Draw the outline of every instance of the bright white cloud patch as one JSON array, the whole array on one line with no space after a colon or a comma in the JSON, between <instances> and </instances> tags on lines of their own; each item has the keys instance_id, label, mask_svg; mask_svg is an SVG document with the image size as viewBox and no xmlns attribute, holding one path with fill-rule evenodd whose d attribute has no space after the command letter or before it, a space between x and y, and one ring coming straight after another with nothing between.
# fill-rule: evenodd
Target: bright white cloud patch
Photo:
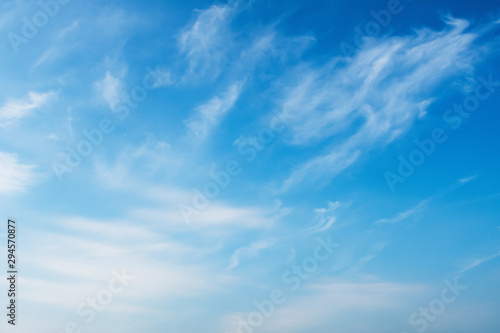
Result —
<instances>
[{"instance_id":1,"label":"bright white cloud patch","mask_svg":"<svg viewBox=\"0 0 500 333\"><path fill-rule=\"evenodd\" d=\"M286 302L282 305L278 306L274 314L264 324L262 332L310 332L327 326L354 332L359 332L356 318L360 312L377 316L385 316L391 313L398 313L408 298L415 299L423 292L428 291L425 287L417 285L394 283L368 283L333 282L321 284L308 285L307 290L310 294L303 297L293 297L289 294ZM342 321L347 317L351 318L348 322Z\"/></svg>"},{"instance_id":2,"label":"bright white cloud patch","mask_svg":"<svg viewBox=\"0 0 500 333\"><path fill-rule=\"evenodd\" d=\"M496 259L496 258L500 257L500 252L499 252L492 254L482 257L471 259L470 259L462 265L462 267L460 271L459 270L459 274L463 274L468 271L473 269L481 265L489 262Z\"/></svg>"},{"instance_id":3,"label":"bright white cloud patch","mask_svg":"<svg viewBox=\"0 0 500 333\"><path fill-rule=\"evenodd\" d=\"M431 199L429 198L430 199L423 200L420 202L415 206L410 209L403 212L398 213L394 218L384 218L376 221L377 224L392 223L397 223L405 220L416 214L421 212L427 208Z\"/></svg>"},{"instance_id":4,"label":"bright white cloud patch","mask_svg":"<svg viewBox=\"0 0 500 333\"><path fill-rule=\"evenodd\" d=\"M475 176L472 176L464 178L459 179L458 182L461 184L466 184L474 181L478 179L479 176L477 175L473 175Z\"/></svg>"},{"instance_id":5,"label":"bright white cloud patch","mask_svg":"<svg viewBox=\"0 0 500 333\"><path fill-rule=\"evenodd\" d=\"M320 208L314 210L316 215L314 221L314 225L306 230L306 232L314 234L315 233L323 232L331 228L332 225L337 221L337 217L335 215L336 212L343 204L337 201L335 202L328 201L328 208Z\"/></svg>"},{"instance_id":6,"label":"bright white cloud patch","mask_svg":"<svg viewBox=\"0 0 500 333\"><path fill-rule=\"evenodd\" d=\"M35 177L33 170L35 166L21 164L15 154L0 152L0 159L1 163L0 174L0 195L7 195L17 193L23 191L33 184Z\"/></svg>"},{"instance_id":7,"label":"bright white cloud patch","mask_svg":"<svg viewBox=\"0 0 500 333\"><path fill-rule=\"evenodd\" d=\"M260 240L253 243L247 246L243 247L236 250L231 257L230 262L228 269L231 269L236 267L240 264L240 260L243 258L256 257L261 251L270 247L276 242L273 238L268 240Z\"/></svg>"},{"instance_id":8,"label":"bright white cloud patch","mask_svg":"<svg viewBox=\"0 0 500 333\"><path fill-rule=\"evenodd\" d=\"M296 85L291 89L282 105L282 115L290 119L290 133L289 144L298 145L317 143L333 138L333 142L323 154L312 158L296 168L284 184L283 188L287 189L305 181L314 181L323 177L328 179L337 175L357 160L363 153L387 143L404 133L417 118L422 116L432 101L433 88L455 75L469 73L475 60L472 44L478 35L465 31L469 24L466 20L450 20L447 28L443 31L419 30L415 35L389 38L371 42L348 62L337 58L321 68L302 67L298 71Z\"/></svg>"},{"instance_id":9,"label":"bright white cloud patch","mask_svg":"<svg viewBox=\"0 0 500 333\"><path fill-rule=\"evenodd\" d=\"M23 99L9 100L2 106L0 108L0 127L5 127L6 125L10 125L22 118L30 116L33 112L35 110L45 105L51 98L55 96L54 92L41 93L35 92L30 92L27 97Z\"/></svg>"},{"instance_id":10,"label":"bright white cloud patch","mask_svg":"<svg viewBox=\"0 0 500 333\"><path fill-rule=\"evenodd\" d=\"M209 263L199 263L191 259L201 253L200 249L182 243L166 240L165 236L156 232L148 225L133 226L136 221L122 221L118 223L103 221L92 221L77 217L59 218L58 225L68 228L49 233L31 230L28 243L33 254L26 260L26 264L37 269L37 276L28 280L25 291L26 298L44 306L58 305L59 312L63 306L73 312L79 304L105 287L112 276L111 272L124 270L129 275L135 277L128 284L123 293L116 294L115 305L140 305L149 312L156 310L154 305L146 306L144 300L158 298L172 300L177 297L200 294L219 288L225 278L215 271ZM67 297L51 297L57 290L62 291ZM120 307L123 312L128 312L127 307ZM55 282L53 278L54 273L59 277ZM75 235L72 230L79 230ZM210 282L206 279L211 276Z\"/></svg>"},{"instance_id":11,"label":"bright white cloud patch","mask_svg":"<svg viewBox=\"0 0 500 333\"><path fill-rule=\"evenodd\" d=\"M179 37L180 52L185 55L188 61L188 73L197 76L201 76L208 75L212 77L218 76L220 71L219 67L225 59L225 52L228 46L228 38L230 34L227 26L230 21L231 16L236 8L230 5L213 5L208 9L199 11L196 20L191 24L186 27Z\"/></svg>"},{"instance_id":12,"label":"bright white cloud patch","mask_svg":"<svg viewBox=\"0 0 500 333\"><path fill-rule=\"evenodd\" d=\"M187 121L187 125L196 136L197 138L204 139L209 133L212 128L216 126L225 115L234 105L240 95L243 83L238 83L230 86L228 90L221 96L216 96L207 103L198 107L196 110L194 115Z\"/></svg>"},{"instance_id":13,"label":"bright white cloud patch","mask_svg":"<svg viewBox=\"0 0 500 333\"><path fill-rule=\"evenodd\" d=\"M108 71L105 76L102 80L96 83L96 87L97 91L108 105L112 109L114 109L120 101L120 97L123 90L123 84L121 80L115 77Z\"/></svg>"}]
</instances>

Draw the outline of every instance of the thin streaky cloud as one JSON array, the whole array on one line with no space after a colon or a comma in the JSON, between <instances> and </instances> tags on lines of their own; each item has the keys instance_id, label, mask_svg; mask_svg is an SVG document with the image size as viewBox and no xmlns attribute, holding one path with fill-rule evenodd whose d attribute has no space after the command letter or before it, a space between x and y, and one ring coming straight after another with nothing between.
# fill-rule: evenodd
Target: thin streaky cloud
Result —
<instances>
[{"instance_id":1,"label":"thin streaky cloud","mask_svg":"<svg viewBox=\"0 0 500 333\"><path fill-rule=\"evenodd\" d=\"M297 70L297 83L284 98L281 114L290 119L288 144L295 146L318 143L333 137L337 138L322 153L304 162L292 171L290 176L284 181L280 191L285 191L305 183L312 183L321 181L323 185L357 161L365 152L384 146L403 135L419 117L423 115L434 100L432 89L457 75L470 73L476 60L474 42L479 36L473 32L466 31L470 22L458 19L448 21L448 25L443 31L421 30L413 35L384 38L369 44L351 58L351 62L345 63L342 59L334 58L331 62L319 69L309 66L303 66ZM449 59L457 60L450 63Z\"/></svg>"},{"instance_id":2,"label":"thin streaky cloud","mask_svg":"<svg viewBox=\"0 0 500 333\"><path fill-rule=\"evenodd\" d=\"M31 91L33 92L29 92L27 97L23 99L12 99L7 101L4 105L0 107L0 127L4 127L12 124L16 122L25 117L32 115L35 110L40 108L45 105L53 98L57 95L54 91L43 93Z\"/></svg>"},{"instance_id":3,"label":"thin streaky cloud","mask_svg":"<svg viewBox=\"0 0 500 333\"><path fill-rule=\"evenodd\" d=\"M338 201L334 202L328 201L328 208L319 208L314 210L315 215L314 225L311 227L305 230L305 232L312 234L323 232L331 228L333 224L337 221L337 217L333 214L343 205Z\"/></svg>"},{"instance_id":4,"label":"thin streaky cloud","mask_svg":"<svg viewBox=\"0 0 500 333\"><path fill-rule=\"evenodd\" d=\"M388 224L401 222L408 219L416 214L421 212L427 208L431 200L431 198L426 199L420 202L415 206L408 210L399 213L393 218L384 218L376 221L375 223L378 224Z\"/></svg>"},{"instance_id":5,"label":"thin streaky cloud","mask_svg":"<svg viewBox=\"0 0 500 333\"><path fill-rule=\"evenodd\" d=\"M232 269L240 265L241 260L247 258L255 257L262 251L269 248L275 244L276 240L272 239L266 239L264 240L260 240L253 243L247 246L239 248L235 250L230 259L230 263L227 269Z\"/></svg>"},{"instance_id":6,"label":"thin streaky cloud","mask_svg":"<svg viewBox=\"0 0 500 333\"><path fill-rule=\"evenodd\" d=\"M465 273L480 266L489 262L496 259L496 258L500 257L500 252L498 252L487 256L470 260L469 261L466 265L464 265L457 275L460 275Z\"/></svg>"},{"instance_id":7,"label":"thin streaky cloud","mask_svg":"<svg viewBox=\"0 0 500 333\"><path fill-rule=\"evenodd\" d=\"M17 155L15 154L0 152L0 159L2 166L0 169L0 195L9 195L23 192L35 183L36 177L34 165L27 165L20 162Z\"/></svg>"},{"instance_id":8,"label":"thin streaky cloud","mask_svg":"<svg viewBox=\"0 0 500 333\"><path fill-rule=\"evenodd\" d=\"M479 175L475 175L473 176L472 176L460 179L459 180L458 182L461 184L464 184L469 183L478 179L479 177Z\"/></svg>"},{"instance_id":9,"label":"thin streaky cloud","mask_svg":"<svg viewBox=\"0 0 500 333\"><path fill-rule=\"evenodd\" d=\"M193 116L186 121L187 126L197 138L203 140L208 136L211 131L233 107L240 95L244 82L240 82L231 85L221 96L217 96L213 98L205 104L197 107Z\"/></svg>"},{"instance_id":10,"label":"thin streaky cloud","mask_svg":"<svg viewBox=\"0 0 500 333\"><path fill-rule=\"evenodd\" d=\"M123 92L124 86L123 82L108 71L107 71L103 79L95 83L96 90L103 100L108 104L109 108L113 110L119 104L121 96Z\"/></svg>"},{"instance_id":11,"label":"thin streaky cloud","mask_svg":"<svg viewBox=\"0 0 500 333\"><path fill-rule=\"evenodd\" d=\"M231 43L231 33L228 26L237 7L237 3L224 5L213 5L207 9L197 11L197 16L193 23L185 27L178 39L180 53L186 57L188 64L187 73L183 80L188 81L194 78L207 76L213 79L220 75L220 67L226 58L228 49Z\"/></svg>"}]
</instances>

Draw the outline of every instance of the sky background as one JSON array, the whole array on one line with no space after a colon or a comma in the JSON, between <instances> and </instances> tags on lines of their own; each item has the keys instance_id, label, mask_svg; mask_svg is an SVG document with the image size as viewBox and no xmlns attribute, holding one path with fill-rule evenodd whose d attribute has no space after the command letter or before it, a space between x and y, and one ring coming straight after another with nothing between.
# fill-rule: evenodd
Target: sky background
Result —
<instances>
[{"instance_id":1,"label":"sky background","mask_svg":"<svg viewBox=\"0 0 500 333\"><path fill-rule=\"evenodd\" d=\"M0 199L4 242L7 217L15 217L18 223L19 287L18 326L12 329L2 319L2 332L64 332L66 323L74 321L83 332L243 332L341 332L468 332L497 333L500 329L499 313L500 243L500 110L500 4L496 1L356 1L131 1L69 1L65 4L17 0L0 4ZM136 278L89 322L77 312L80 305L106 288L115 271L123 270ZM441 290L456 279L467 288L426 327L409 323L410 315L441 297ZM336 244L334 252L294 288L282 276L314 255L319 239ZM237 326L276 288L287 297L263 323L245 331ZM103 121L113 128L93 145L83 133L101 128ZM84 146L92 150L75 165L67 166L68 153ZM416 142L428 142L437 131L441 139L426 156ZM470 113L453 107L475 99L478 90L483 97ZM398 168L412 157L421 163L402 177ZM216 185L212 176L236 169L225 177L228 184ZM0 286L6 291L5 271L2 267ZM2 305L8 301L2 290Z\"/></svg>"}]
</instances>

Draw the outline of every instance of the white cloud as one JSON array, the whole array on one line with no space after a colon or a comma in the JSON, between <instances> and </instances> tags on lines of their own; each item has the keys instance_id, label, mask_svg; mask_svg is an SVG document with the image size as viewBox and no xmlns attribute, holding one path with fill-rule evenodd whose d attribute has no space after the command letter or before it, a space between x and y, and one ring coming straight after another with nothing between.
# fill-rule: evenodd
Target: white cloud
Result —
<instances>
[{"instance_id":1,"label":"white cloud","mask_svg":"<svg viewBox=\"0 0 500 333\"><path fill-rule=\"evenodd\" d=\"M479 175L475 175L473 176L472 176L460 179L459 180L458 182L461 184L466 184L470 182L474 181L478 179Z\"/></svg>"},{"instance_id":2,"label":"white cloud","mask_svg":"<svg viewBox=\"0 0 500 333\"><path fill-rule=\"evenodd\" d=\"M34 183L35 179L34 166L21 164L18 160L18 155L0 152L0 160L2 164L0 171L0 195L5 195L22 192Z\"/></svg>"},{"instance_id":3,"label":"white cloud","mask_svg":"<svg viewBox=\"0 0 500 333\"><path fill-rule=\"evenodd\" d=\"M29 92L29 93L26 99L8 100L4 105L0 107L0 127L5 127L6 125L10 125L14 123L20 119L31 115L35 109L39 108L45 105L49 100L55 96L55 92L50 92L45 93Z\"/></svg>"},{"instance_id":4,"label":"white cloud","mask_svg":"<svg viewBox=\"0 0 500 333\"><path fill-rule=\"evenodd\" d=\"M151 242L157 238L156 234L148 230L142 226L131 225L124 221L115 221L109 222L92 220L84 218L75 217L73 218L68 218L60 219L60 225L65 227L68 229L73 230L79 233L83 233L97 236L98 237L104 235L109 238L115 240L147 240Z\"/></svg>"},{"instance_id":5,"label":"white cloud","mask_svg":"<svg viewBox=\"0 0 500 333\"><path fill-rule=\"evenodd\" d=\"M209 229L218 230L228 229L232 230L239 229L258 229L270 227L274 224L274 219L266 214L263 209L252 207L237 207L218 202L211 202L209 206L205 209L198 211L198 214L194 214L190 216L189 224L186 224L177 205L182 202L182 198L179 198L176 204L171 203L163 205L170 208L146 208L132 209L131 216L137 218L145 219L166 227L171 227L189 229L194 231L198 229L205 230ZM184 199L192 199L192 193Z\"/></svg>"},{"instance_id":6,"label":"white cloud","mask_svg":"<svg viewBox=\"0 0 500 333\"><path fill-rule=\"evenodd\" d=\"M320 284L309 285L301 294L307 293L306 296L293 297L290 293L286 294L286 303L278 305L273 315L267 319L258 332L300 332L323 331L328 327L327 331L356 332L366 332L366 327L369 327L369 322L364 322L365 329L358 329L359 315L373 314L368 318L376 318L404 311L402 307L412 298L417 300L421 293L428 289L419 285L373 282L358 283L344 282L332 282ZM234 314L226 323L226 331L236 332L235 317L248 318L248 313ZM375 324L372 319L365 319ZM348 316L350 320L346 322Z\"/></svg>"},{"instance_id":7,"label":"white cloud","mask_svg":"<svg viewBox=\"0 0 500 333\"><path fill-rule=\"evenodd\" d=\"M450 190L454 191L466 185L479 179L480 174L476 174L471 176L458 179L455 183L451 185Z\"/></svg>"},{"instance_id":8,"label":"white cloud","mask_svg":"<svg viewBox=\"0 0 500 333\"><path fill-rule=\"evenodd\" d=\"M283 207L283 205L282 201L278 199L274 199L275 206L272 210L271 212L272 216L273 219L278 220L292 213L295 210L291 207Z\"/></svg>"},{"instance_id":9,"label":"white cloud","mask_svg":"<svg viewBox=\"0 0 500 333\"><path fill-rule=\"evenodd\" d=\"M201 76L208 75L212 77L217 77L220 72L220 67L225 59L227 49L230 43L230 33L228 27L233 13L236 7L231 5L213 5L205 10L199 10L196 20L185 28L179 37L180 52L186 56L189 64L188 75Z\"/></svg>"},{"instance_id":10,"label":"white cloud","mask_svg":"<svg viewBox=\"0 0 500 333\"><path fill-rule=\"evenodd\" d=\"M42 232L38 230L29 230L26 250L32 254L24 260L32 269L24 275L27 282L24 297L32 301L46 305L50 304L65 307L71 310L88 297L100 289L107 287L112 271L124 268L127 273L135 277L116 304L117 310L128 311L129 305L137 305L138 299L144 305L155 299L170 300L191 295L199 295L216 290L232 279L216 270L216 266L209 262L212 252L204 250L198 243L194 246L185 242L169 241L166 235L154 230L151 223L143 223L142 220L103 221L94 221L78 217L56 218L54 232ZM69 297L49 297L56 290L64 290ZM155 311L154 307L145 306L150 311ZM140 221L140 227L132 224Z\"/></svg>"},{"instance_id":11,"label":"white cloud","mask_svg":"<svg viewBox=\"0 0 500 333\"><path fill-rule=\"evenodd\" d=\"M201 78L212 80L224 73L239 78L247 76L254 71L257 63L263 60L268 56L279 59L283 64L290 58L297 58L315 42L315 38L309 35L297 36L283 36L274 30L280 19L264 27L256 27L250 36L238 36L239 32L232 30L231 24L234 17L248 9L253 1L245 2L236 0L224 5L213 5L209 8L204 10L198 10L194 21L185 27L180 33L178 39L179 51L185 58L187 62L187 69L181 82L196 82Z\"/></svg>"},{"instance_id":12,"label":"white cloud","mask_svg":"<svg viewBox=\"0 0 500 333\"><path fill-rule=\"evenodd\" d=\"M443 31L421 30L410 36L394 37L373 41L352 58L350 62L337 58L320 68L316 69L309 66L300 66L292 77L292 84L281 107L281 114L289 120L289 145L309 145L331 140L329 147L320 155L312 158L295 169L283 185L283 191L300 183L322 180L327 181L337 175L359 159L365 152L388 143L407 131L415 120L425 114L425 110L433 100L434 89L454 75L469 73L473 70L472 64L477 60L473 46L477 35L471 32L465 32L469 22L459 19L448 22L448 27Z\"/></svg>"},{"instance_id":13,"label":"white cloud","mask_svg":"<svg viewBox=\"0 0 500 333\"><path fill-rule=\"evenodd\" d=\"M379 224L392 223L397 223L403 221L416 214L426 209L431 199L432 198L427 198L429 199L423 200L409 210L398 213L394 218L384 218L376 221L375 223Z\"/></svg>"},{"instance_id":14,"label":"white cloud","mask_svg":"<svg viewBox=\"0 0 500 333\"><path fill-rule=\"evenodd\" d=\"M79 27L79 23L78 21L74 21L72 24L62 29L58 35L57 34L57 39L61 39L65 38L65 37Z\"/></svg>"},{"instance_id":15,"label":"white cloud","mask_svg":"<svg viewBox=\"0 0 500 333\"><path fill-rule=\"evenodd\" d=\"M314 212L319 214L323 214L336 211L336 210L342 206L342 204L338 201L334 202L330 201L328 203L328 207L326 208L319 208L314 210Z\"/></svg>"},{"instance_id":16,"label":"white cloud","mask_svg":"<svg viewBox=\"0 0 500 333\"><path fill-rule=\"evenodd\" d=\"M96 292L93 290L99 290L99 284L95 283L63 283L36 278L23 277L21 281L24 287L24 295L21 297L26 301L31 301L39 304L64 306L70 309L82 302L90 295ZM62 265L56 261L57 262L50 262L55 265ZM72 269L72 267L68 267L68 269Z\"/></svg>"},{"instance_id":17,"label":"white cloud","mask_svg":"<svg viewBox=\"0 0 500 333\"><path fill-rule=\"evenodd\" d=\"M148 220L152 223L176 230L180 229L201 230L213 229L217 230L228 229L258 229L271 227L278 217L277 212L264 208L232 205L218 200L211 200L207 206L202 209L194 209L194 201L197 194L174 186L153 184L148 182L147 175L157 170L162 173L166 166L173 170L171 158L155 151L151 146L157 147L158 141L151 139L140 147L127 147L119 156L115 163L111 165L102 161L96 161L95 166L96 173L101 185L109 190L127 191L142 198L148 198L150 205L142 207L134 207L128 212L132 219ZM180 206L187 207L190 223L186 223L180 210ZM278 212L283 216L290 212L288 207ZM191 208L196 213L191 213Z\"/></svg>"},{"instance_id":18,"label":"white cloud","mask_svg":"<svg viewBox=\"0 0 500 333\"><path fill-rule=\"evenodd\" d=\"M334 202L328 201L328 207L326 208L314 209L315 214L314 225L304 231L312 234L322 232L327 230L337 221L337 217L333 214L343 205L338 201Z\"/></svg>"},{"instance_id":19,"label":"white cloud","mask_svg":"<svg viewBox=\"0 0 500 333\"><path fill-rule=\"evenodd\" d=\"M53 133L50 134L45 137L51 140L56 141L60 140L59 136L57 134Z\"/></svg>"},{"instance_id":20,"label":"white cloud","mask_svg":"<svg viewBox=\"0 0 500 333\"><path fill-rule=\"evenodd\" d=\"M213 127L217 125L229 110L233 107L239 96L244 82L242 83L238 83L231 85L227 91L221 96L217 96L213 98L205 104L198 107L192 117L186 121L186 124L199 140L205 139Z\"/></svg>"},{"instance_id":21,"label":"white cloud","mask_svg":"<svg viewBox=\"0 0 500 333\"><path fill-rule=\"evenodd\" d=\"M153 88L158 88L168 86L173 84L174 83L174 79L170 71L165 69L159 69L159 67L156 71L155 81L153 85Z\"/></svg>"},{"instance_id":22,"label":"white cloud","mask_svg":"<svg viewBox=\"0 0 500 333\"><path fill-rule=\"evenodd\" d=\"M57 48L52 46L43 52L39 58L33 66L33 68L35 68L44 63L48 61L54 60L57 56L58 55L58 51Z\"/></svg>"},{"instance_id":23,"label":"white cloud","mask_svg":"<svg viewBox=\"0 0 500 333\"><path fill-rule=\"evenodd\" d=\"M478 258L475 258L467 261L463 266L458 274L462 274L479 266L500 257L500 252L498 252L493 254Z\"/></svg>"},{"instance_id":24,"label":"white cloud","mask_svg":"<svg viewBox=\"0 0 500 333\"><path fill-rule=\"evenodd\" d=\"M180 163L180 157L172 152L170 145L166 142L158 140L151 134L147 134L145 142L139 146L133 145L128 145L118 152L116 159L112 162L108 161L109 159L102 156L97 157L94 164L96 175L100 180L102 186L112 189L130 189L139 186L136 182L154 175L157 171L162 172L166 167L173 171L179 167Z\"/></svg>"},{"instance_id":25,"label":"white cloud","mask_svg":"<svg viewBox=\"0 0 500 333\"><path fill-rule=\"evenodd\" d=\"M253 243L247 246L239 248L235 251L231 257L230 262L228 269L232 269L236 267L240 264L240 259L245 258L254 257L258 255L260 251L267 249L275 243L275 239L268 239L264 240L260 240Z\"/></svg>"},{"instance_id":26,"label":"white cloud","mask_svg":"<svg viewBox=\"0 0 500 333\"><path fill-rule=\"evenodd\" d=\"M123 84L121 80L115 77L108 71L103 79L95 84L97 91L101 96L107 103L112 110L119 104L120 100L121 93L123 92Z\"/></svg>"}]
</instances>

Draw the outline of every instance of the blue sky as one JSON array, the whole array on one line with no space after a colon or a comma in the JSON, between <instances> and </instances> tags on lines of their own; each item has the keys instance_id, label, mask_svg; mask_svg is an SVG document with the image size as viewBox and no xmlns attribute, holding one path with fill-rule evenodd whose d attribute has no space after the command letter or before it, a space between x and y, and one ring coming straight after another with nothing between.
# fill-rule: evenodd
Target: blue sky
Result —
<instances>
[{"instance_id":1,"label":"blue sky","mask_svg":"<svg viewBox=\"0 0 500 333\"><path fill-rule=\"evenodd\" d=\"M17 1L5 1L1 6L0 73L0 206L3 218L15 217L19 224L19 332L87 332L347 332L499 332L500 225L499 70L500 5L495 1L265 1L85 1ZM105 295L112 279L123 270L134 278L98 310L86 304L89 298ZM270 314L255 304L274 304Z\"/></svg>"}]
</instances>

